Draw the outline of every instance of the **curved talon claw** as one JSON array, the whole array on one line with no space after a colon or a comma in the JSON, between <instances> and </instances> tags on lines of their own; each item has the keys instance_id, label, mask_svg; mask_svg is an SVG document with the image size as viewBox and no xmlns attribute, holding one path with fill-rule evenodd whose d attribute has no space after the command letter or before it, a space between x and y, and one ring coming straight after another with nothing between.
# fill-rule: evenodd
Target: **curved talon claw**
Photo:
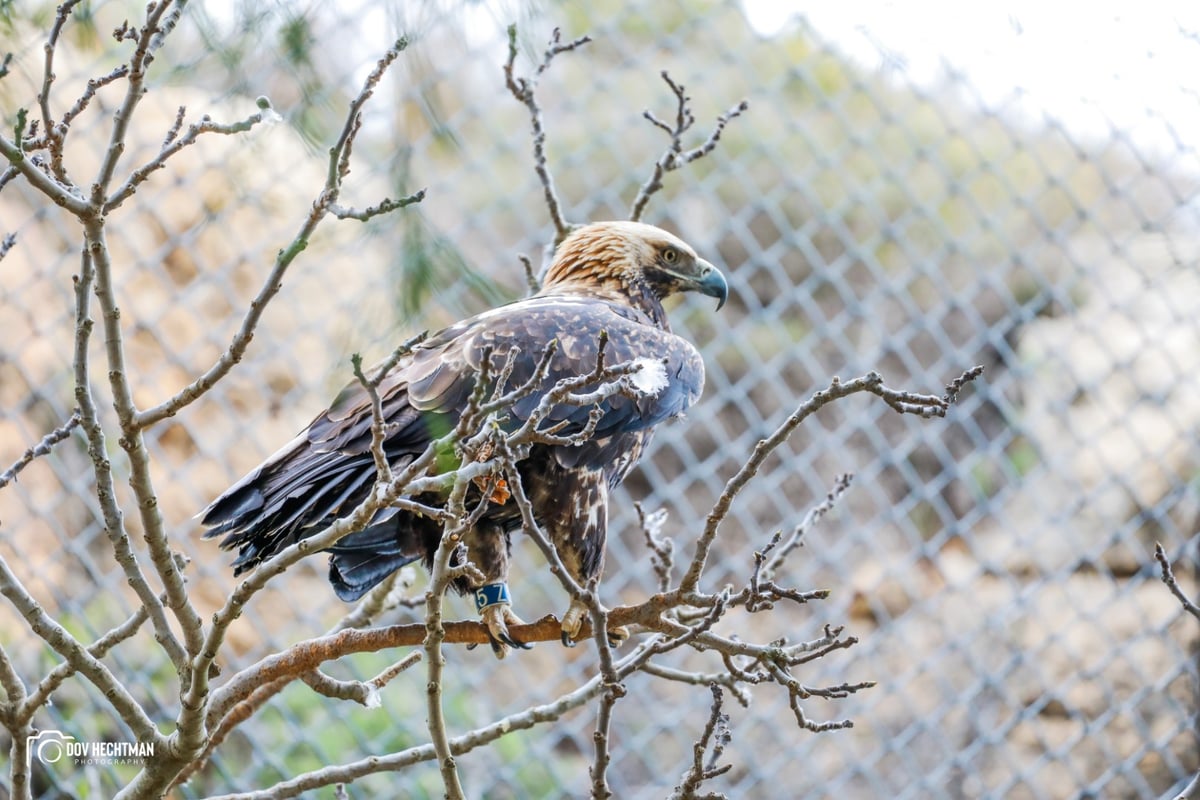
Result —
<instances>
[{"instance_id":1,"label":"curved talon claw","mask_svg":"<svg viewBox=\"0 0 1200 800\"><path fill-rule=\"evenodd\" d=\"M583 620L587 610L586 606L573 599L567 610L563 615L560 623L561 631L561 641L565 647L574 647L577 642L583 626Z\"/></svg>"},{"instance_id":2,"label":"curved talon claw","mask_svg":"<svg viewBox=\"0 0 1200 800\"><path fill-rule=\"evenodd\" d=\"M508 629L508 625L521 625L525 624L511 609L510 605L506 603L501 603L485 607L481 612L481 617L488 630L491 647L497 658L505 658L510 648L531 649L532 645L518 640L511 635Z\"/></svg>"},{"instance_id":3,"label":"curved talon claw","mask_svg":"<svg viewBox=\"0 0 1200 800\"><path fill-rule=\"evenodd\" d=\"M616 649L629 638L630 634L629 630L623 626L610 627L606 630L609 648Z\"/></svg>"},{"instance_id":4,"label":"curved talon claw","mask_svg":"<svg viewBox=\"0 0 1200 800\"><path fill-rule=\"evenodd\" d=\"M574 647L583 628L583 622L587 613L587 607L583 604L573 600L561 620L561 640L564 646ZM609 647L615 649L625 642L630 636L628 629L622 626L609 626L606 633Z\"/></svg>"}]
</instances>

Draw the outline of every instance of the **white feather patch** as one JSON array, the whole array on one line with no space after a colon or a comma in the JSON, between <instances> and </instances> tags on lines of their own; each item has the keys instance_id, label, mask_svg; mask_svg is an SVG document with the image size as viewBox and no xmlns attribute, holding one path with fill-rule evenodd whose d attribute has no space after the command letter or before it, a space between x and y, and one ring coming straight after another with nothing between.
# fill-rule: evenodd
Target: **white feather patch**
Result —
<instances>
[{"instance_id":1,"label":"white feather patch","mask_svg":"<svg viewBox=\"0 0 1200 800\"><path fill-rule=\"evenodd\" d=\"M665 365L659 360L647 358L634 360L633 364L639 368L629 375L629 383L635 390L644 395L657 396L669 385Z\"/></svg>"}]
</instances>

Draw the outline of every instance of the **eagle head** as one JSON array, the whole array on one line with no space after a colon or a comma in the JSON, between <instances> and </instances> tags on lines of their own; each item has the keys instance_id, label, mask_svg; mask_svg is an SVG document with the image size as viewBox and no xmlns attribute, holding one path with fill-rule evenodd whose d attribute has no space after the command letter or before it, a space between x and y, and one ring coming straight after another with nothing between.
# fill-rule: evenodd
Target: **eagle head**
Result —
<instances>
[{"instance_id":1,"label":"eagle head","mask_svg":"<svg viewBox=\"0 0 1200 800\"><path fill-rule=\"evenodd\" d=\"M728 299L728 286L723 274L707 261L699 257L689 245L670 233L654 226L637 222L614 221L589 224L576 229L557 248L554 259L544 275L542 294L584 292L618 297L648 312L657 321L665 320L661 307L662 300L676 293L694 291L716 298L718 311Z\"/></svg>"}]
</instances>

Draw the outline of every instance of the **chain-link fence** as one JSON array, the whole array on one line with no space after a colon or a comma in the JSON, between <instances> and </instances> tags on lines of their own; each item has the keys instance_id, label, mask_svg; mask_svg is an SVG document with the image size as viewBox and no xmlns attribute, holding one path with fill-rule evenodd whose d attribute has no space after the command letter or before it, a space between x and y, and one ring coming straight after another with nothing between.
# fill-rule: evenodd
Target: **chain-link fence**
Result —
<instances>
[{"instance_id":1,"label":"chain-link fence","mask_svg":"<svg viewBox=\"0 0 1200 800\"><path fill-rule=\"evenodd\" d=\"M1200 154L1174 126L1171 107L1148 107L1138 135L1117 124L1083 133L1024 106L1020 93L992 104L960 73L918 84L902 69L861 67L801 19L769 37L755 33L734 2L606 3L566 5L271 3L190 8L131 135L130 159L157 150L179 104L221 120L242 117L266 94L286 121L242 137L205 140L146 184L112 229L136 401L150 405L180 388L224 350L278 248L291 238L323 180L323 147L373 60L402 32L413 42L369 109L348 190L363 205L428 186L426 201L380 221L329 226L295 267L241 366L204 399L155 431L150 443L161 505L178 547L191 556L190 592L212 609L232 588L227 555L199 539L194 512L301 428L350 377L349 353L384 354L406 336L522 294L521 252L539 257L551 231L531 164L527 114L503 89L504 26L518 22L524 59L539 52L554 26L596 41L556 61L541 84L550 163L571 220L621 218L665 143L641 111L674 111L661 69L688 87L701 126L745 96L752 110L729 126L715 154L671 175L645 220L676 231L730 276L732 301L719 315L689 300L671 310L675 329L699 344L709 369L706 393L687 421L660 431L653 451L615 499L604 599L611 605L642 599L655 585L632 505L670 510L666 532L686 552L708 508L755 442L828 378L879 369L893 385L931 392L975 362L989 369L944 422L900 418L882 404L855 397L823 412L775 455L726 520L709 583L743 575L774 530L792 527L841 472L856 473L853 489L790 563L794 586L832 588L830 601L786 614L788 635L813 635L824 623L847 624L861 643L814 666L806 681L879 680L878 688L808 709L814 717L854 719L852 731L799 733L784 697L763 691L733 713L732 771L715 786L735 797L1159 797L1196 771L1194 626L1158 579L1150 549L1158 539L1178 561L1196 530L1197 429L1200 425ZM72 411L72 273L78 268L78 232L18 179L0 192L0 235L15 231L19 242L0 265L0 465L7 465ZM85 446L72 439L0 492L0 548L55 617L88 638L117 625L133 608L95 509ZM351 709L294 685L242 728L182 796L246 789L359 754L389 752L425 739L423 689L415 673L390 685L381 710ZM619 798L663 797L677 779L708 714L706 695L634 678L616 713L612 782ZM472 796L510 798L586 795L593 718L582 712L465 756L460 765ZM548 698L596 669L594 650L543 646L496 664L485 650L451 652L448 723L459 730ZM341 611L316 560L286 576L230 630L241 664L326 629ZM112 69L123 4L97 4L63 35L56 91ZM38 91L47 11L33 11L4 30L16 57L0 88L5 121ZM40 724L93 740L123 736L87 685L68 684ZM514 569L523 614L559 611L566 601L534 548L521 544ZM88 767L38 771L40 797L111 795L111 779ZM441 796L433 766L357 783L364 796ZM80 175L105 144L99 133L115 101L101 92L73 134ZM120 669L145 676L140 697L153 704L166 663L139 660L156 649L147 640L110 656ZM344 674L367 678L391 660L380 654L343 663ZM20 648L20 620L6 604L0 614L5 648ZM1181 102L1196 103L1195 74L1179 76ZM20 656L33 664L48 657L31 645Z\"/></svg>"}]
</instances>

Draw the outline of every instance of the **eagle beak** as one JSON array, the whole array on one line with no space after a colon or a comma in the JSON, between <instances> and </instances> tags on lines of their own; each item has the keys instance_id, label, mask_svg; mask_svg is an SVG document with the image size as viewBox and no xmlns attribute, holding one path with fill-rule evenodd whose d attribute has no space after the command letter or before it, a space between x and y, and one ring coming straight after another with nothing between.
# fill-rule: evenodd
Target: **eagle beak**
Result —
<instances>
[{"instance_id":1,"label":"eagle beak","mask_svg":"<svg viewBox=\"0 0 1200 800\"><path fill-rule=\"evenodd\" d=\"M721 272L710 263L701 259L696 259L697 272L694 281L694 289L702 294L716 298L718 302L717 310L720 310L728 299L728 284Z\"/></svg>"}]
</instances>

